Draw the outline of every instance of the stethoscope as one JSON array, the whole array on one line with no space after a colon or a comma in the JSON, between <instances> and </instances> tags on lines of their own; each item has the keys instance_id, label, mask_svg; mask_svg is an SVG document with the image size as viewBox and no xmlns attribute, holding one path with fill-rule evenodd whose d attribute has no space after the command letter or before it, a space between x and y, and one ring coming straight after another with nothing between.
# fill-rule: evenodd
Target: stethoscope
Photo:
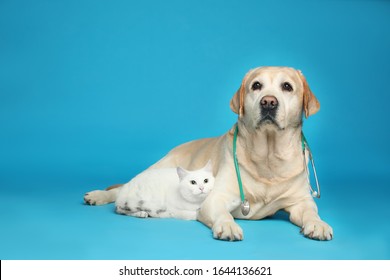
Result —
<instances>
[{"instance_id":1,"label":"stethoscope","mask_svg":"<svg viewBox=\"0 0 390 280\"><path fill-rule=\"evenodd\" d=\"M307 175L307 180L310 187L310 191L313 197L320 198L320 187L318 179L315 165L311 150L305 137L302 131L301 136L301 140L302 150L304 161L305 170ZM239 166L237 158L237 152L236 154L237 144L236 146L238 131L238 124L236 124L233 140L233 157L236 173L237 178L240 192L241 204L241 211L244 216L248 215L250 211L250 206L249 202L245 197L240 172ZM308 152L308 156L310 160L314 175L316 184L316 189L318 189L314 191L310 183L310 178L308 166L306 156L306 151Z\"/></svg>"}]
</instances>

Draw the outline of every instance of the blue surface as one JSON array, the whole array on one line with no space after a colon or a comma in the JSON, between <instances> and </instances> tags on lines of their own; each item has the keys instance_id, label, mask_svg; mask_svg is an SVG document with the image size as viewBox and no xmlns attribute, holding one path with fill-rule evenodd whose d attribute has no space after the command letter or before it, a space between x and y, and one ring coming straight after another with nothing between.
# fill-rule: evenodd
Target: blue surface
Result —
<instances>
[{"instance_id":1,"label":"blue surface","mask_svg":"<svg viewBox=\"0 0 390 280\"><path fill-rule=\"evenodd\" d=\"M4 1L0 2L0 246L0 259L390 259L389 161L390 153L389 121L390 29L390 1L165 1ZM87 191L126 181L159 159L174 146L190 140L223 134L237 120L228 103L248 69L262 65L286 65L301 69L321 103L321 112L305 121L304 129L315 156L323 194L318 203L321 217L333 226L336 238L329 242L312 241L301 236L297 227L288 222L285 213L278 213L276 217L260 221L238 221L244 230L245 240L241 242L223 242L212 239L210 230L198 222L156 219L142 220L113 214L113 205L90 207L83 205L82 196Z\"/></svg>"}]
</instances>

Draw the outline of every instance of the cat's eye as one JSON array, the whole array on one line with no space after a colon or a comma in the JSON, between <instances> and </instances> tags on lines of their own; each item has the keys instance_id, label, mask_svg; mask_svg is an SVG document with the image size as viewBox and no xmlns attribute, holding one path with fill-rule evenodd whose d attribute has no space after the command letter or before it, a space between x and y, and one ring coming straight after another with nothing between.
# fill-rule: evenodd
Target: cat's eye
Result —
<instances>
[{"instance_id":1,"label":"cat's eye","mask_svg":"<svg viewBox=\"0 0 390 280\"><path fill-rule=\"evenodd\" d=\"M195 180L191 180L190 182L192 185L196 185L197 184Z\"/></svg>"},{"instance_id":2,"label":"cat's eye","mask_svg":"<svg viewBox=\"0 0 390 280\"><path fill-rule=\"evenodd\" d=\"M204 183L208 183L208 181L210 180L206 179L205 178Z\"/></svg>"}]
</instances>

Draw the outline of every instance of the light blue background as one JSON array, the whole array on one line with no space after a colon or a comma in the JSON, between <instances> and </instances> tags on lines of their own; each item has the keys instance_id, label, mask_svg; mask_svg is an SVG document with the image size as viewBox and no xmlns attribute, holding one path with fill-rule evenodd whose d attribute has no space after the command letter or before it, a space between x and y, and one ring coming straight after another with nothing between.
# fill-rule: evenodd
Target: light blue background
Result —
<instances>
[{"instance_id":1,"label":"light blue background","mask_svg":"<svg viewBox=\"0 0 390 280\"><path fill-rule=\"evenodd\" d=\"M0 259L390 259L389 165L390 37L390 1L196 1L104 1L100 0L86 1L17 1L1 0L0 9ZM305 121L304 130L314 153L324 196L318 202L321 216L334 227L335 237L332 242L318 242L305 239L283 213L262 221L238 221L244 230L245 240L241 242L224 242L213 240L209 229L197 222L155 219L145 220L115 215L113 205L90 207L83 205L82 196L87 191L126 181L159 159L177 145L194 139L222 135L235 123L236 115L230 111L229 102L248 69L264 65L287 65L302 70L322 106L319 113Z\"/></svg>"}]
</instances>

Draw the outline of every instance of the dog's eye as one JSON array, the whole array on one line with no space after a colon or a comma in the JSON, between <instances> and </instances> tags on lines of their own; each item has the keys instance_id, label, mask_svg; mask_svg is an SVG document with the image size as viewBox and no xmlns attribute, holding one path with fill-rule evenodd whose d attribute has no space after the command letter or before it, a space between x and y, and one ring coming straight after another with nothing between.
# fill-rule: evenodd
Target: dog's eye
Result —
<instances>
[{"instance_id":1,"label":"dog's eye","mask_svg":"<svg viewBox=\"0 0 390 280\"><path fill-rule=\"evenodd\" d=\"M191 180L190 182L192 185L196 185L197 184L195 180Z\"/></svg>"},{"instance_id":2,"label":"dog's eye","mask_svg":"<svg viewBox=\"0 0 390 280\"><path fill-rule=\"evenodd\" d=\"M206 179L205 178L204 183L208 183L208 181L210 180Z\"/></svg>"},{"instance_id":3,"label":"dog's eye","mask_svg":"<svg viewBox=\"0 0 390 280\"><path fill-rule=\"evenodd\" d=\"M284 82L282 85L282 90L290 92L293 91L293 88L291 84L287 82Z\"/></svg>"},{"instance_id":4,"label":"dog's eye","mask_svg":"<svg viewBox=\"0 0 390 280\"><path fill-rule=\"evenodd\" d=\"M252 86L252 90L261 90L262 88L262 84L259 82L257 81L253 83Z\"/></svg>"}]
</instances>

